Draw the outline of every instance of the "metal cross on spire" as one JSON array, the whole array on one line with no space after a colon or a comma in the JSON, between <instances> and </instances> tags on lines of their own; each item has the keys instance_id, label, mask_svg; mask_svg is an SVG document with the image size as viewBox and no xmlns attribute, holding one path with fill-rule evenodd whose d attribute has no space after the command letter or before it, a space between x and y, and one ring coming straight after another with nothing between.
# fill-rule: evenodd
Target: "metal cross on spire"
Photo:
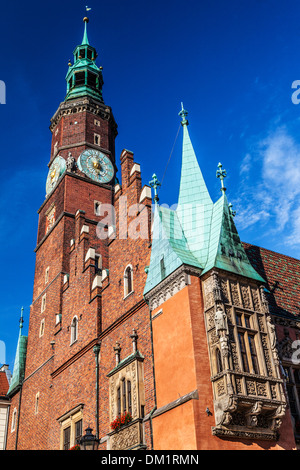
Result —
<instances>
[{"instance_id":1,"label":"metal cross on spire","mask_svg":"<svg viewBox=\"0 0 300 470\"><path fill-rule=\"evenodd\" d=\"M161 184L158 179L156 175L157 174L153 174L152 179L149 183L152 189L153 187L154 191L154 195L155 193L154 200L156 204L159 201L157 189L159 188L157 187L161 187Z\"/></svg>"},{"instance_id":2,"label":"metal cross on spire","mask_svg":"<svg viewBox=\"0 0 300 470\"><path fill-rule=\"evenodd\" d=\"M218 165L218 169L216 175L221 181L221 191L224 192L226 191L226 187L224 185L224 179L226 178L227 174L226 170L224 169L222 169L222 165L220 162Z\"/></svg>"},{"instance_id":3,"label":"metal cross on spire","mask_svg":"<svg viewBox=\"0 0 300 470\"><path fill-rule=\"evenodd\" d=\"M181 104L181 108L182 108L180 112L179 111L179 116L183 117L182 118L182 123L181 121L182 126L187 125L189 124L187 118L186 120L188 113L189 112L185 110L182 102Z\"/></svg>"},{"instance_id":4,"label":"metal cross on spire","mask_svg":"<svg viewBox=\"0 0 300 470\"><path fill-rule=\"evenodd\" d=\"M19 322L20 332L20 334L23 327L24 320L23 317L24 307L22 307L21 310L21 317Z\"/></svg>"}]
</instances>

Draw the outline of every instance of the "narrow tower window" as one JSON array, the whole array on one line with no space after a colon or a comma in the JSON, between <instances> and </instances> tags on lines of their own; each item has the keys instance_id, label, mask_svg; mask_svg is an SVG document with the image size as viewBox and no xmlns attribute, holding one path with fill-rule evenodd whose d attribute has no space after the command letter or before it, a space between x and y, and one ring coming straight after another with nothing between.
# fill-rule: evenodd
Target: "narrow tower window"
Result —
<instances>
[{"instance_id":1,"label":"narrow tower window","mask_svg":"<svg viewBox=\"0 0 300 470\"><path fill-rule=\"evenodd\" d=\"M94 134L94 144L96 145L100 145L100 135L96 134Z\"/></svg>"},{"instance_id":2,"label":"narrow tower window","mask_svg":"<svg viewBox=\"0 0 300 470\"><path fill-rule=\"evenodd\" d=\"M71 344L73 344L76 340L77 342L78 336L78 318L79 317L75 316L72 321L71 326Z\"/></svg>"},{"instance_id":3,"label":"narrow tower window","mask_svg":"<svg viewBox=\"0 0 300 470\"><path fill-rule=\"evenodd\" d=\"M133 273L132 266L128 266L125 270L124 277L124 297L125 297L130 294L133 290Z\"/></svg>"}]
</instances>

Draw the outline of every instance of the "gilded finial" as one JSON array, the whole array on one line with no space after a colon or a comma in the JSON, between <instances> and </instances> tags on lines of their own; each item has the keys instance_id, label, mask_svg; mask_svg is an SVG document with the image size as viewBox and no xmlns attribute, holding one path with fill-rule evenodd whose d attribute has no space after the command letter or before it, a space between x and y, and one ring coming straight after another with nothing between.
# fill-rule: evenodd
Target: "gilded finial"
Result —
<instances>
[{"instance_id":1,"label":"gilded finial","mask_svg":"<svg viewBox=\"0 0 300 470\"><path fill-rule=\"evenodd\" d=\"M157 174L153 174L152 179L149 183L150 185L154 190L154 195L155 193L154 200L156 204L159 201L157 189L159 188L157 187L161 187L161 184L158 179L156 175Z\"/></svg>"},{"instance_id":2,"label":"gilded finial","mask_svg":"<svg viewBox=\"0 0 300 470\"><path fill-rule=\"evenodd\" d=\"M84 17L83 20L86 24L87 23L89 22L89 18L88 17Z\"/></svg>"},{"instance_id":3,"label":"gilded finial","mask_svg":"<svg viewBox=\"0 0 300 470\"><path fill-rule=\"evenodd\" d=\"M184 108L183 103L181 103L181 111L179 112L179 116L183 117L182 118L182 123L181 121L182 126L187 125L189 124L188 120L186 118L188 114L188 113Z\"/></svg>"},{"instance_id":4,"label":"gilded finial","mask_svg":"<svg viewBox=\"0 0 300 470\"><path fill-rule=\"evenodd\" d=\"M215 176L221 180L221 191L224 192L226 191L226 187L224 185L224 179L227 175L227 173L225 169L222 169L222 165L220 162L218 165L218 169L216 174L217 175Z\"/></svg>"}]
</instances>

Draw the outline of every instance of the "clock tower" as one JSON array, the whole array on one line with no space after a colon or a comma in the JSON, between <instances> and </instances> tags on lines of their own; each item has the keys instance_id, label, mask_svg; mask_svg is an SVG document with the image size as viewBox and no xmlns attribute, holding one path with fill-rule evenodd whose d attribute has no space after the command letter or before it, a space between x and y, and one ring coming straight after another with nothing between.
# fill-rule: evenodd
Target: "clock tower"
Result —
<instances>
[{"instance_id":1,"label":"clock tower","mask_svg":"<svg viewBox=\"0 0 300 470\"><path fill-rule=\"evenodd\" d=\"M114 184L115 168L115 139L117 135L117 127L110 107L104 103L102 95L103 78L102 73L102 68L96 65L97 52L95 48L89 45L87 30L88 18L84 18L85 28L82 42L73 52L74 60L73 64L69 61L69 69L66 77L67 85L67 94L64 101L60 105L52 119L50 128L53 135L52 139L51 154L46 188L47 198L57 185L58 180L62 177L66 170L77 175L99 183L109 183Z\"/></svg>"}]
</instances>

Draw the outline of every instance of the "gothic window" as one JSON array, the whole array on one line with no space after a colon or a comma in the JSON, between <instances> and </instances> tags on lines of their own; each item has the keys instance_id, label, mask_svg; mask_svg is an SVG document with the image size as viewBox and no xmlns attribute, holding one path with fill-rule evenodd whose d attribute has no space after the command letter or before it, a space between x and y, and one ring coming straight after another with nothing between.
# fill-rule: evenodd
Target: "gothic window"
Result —
<instances>
[{"instance_id":1,"label":"gothic window","mask_svg":"<svg viewBox=\"0 0 300 470\"><path fill-rule=\"evenodd\" d=\"M130 265L126 267L124 274L124 297L125 297L131 293L132 291L133 293L133 269L131 265Z\"/></svg>"},{"instance_id":2,"label":"gothic window","mask_svg":"<svg viewBox=\"0 0 300 470\"><path fill-rule=\"evenodd\" d=\"M69 450L70 448L70 443L71 431L71 427L69 426L70 427L65 428L63 432L63 450Z\"/></svg>"},{"instance_id":3,"label":"gothic window","mask_svg":"<svg viewBox=\"0 0 300 470\"><path fill-rule=\"evenodd\" d=\"M17 409L15 408L13 412L12 417L11 432L14 432L16 427L17 413Z\"/></svg>"},{"instance_id":4,"label":"gothic window","mask_svg":"<svg viewBox=\"0 0 300 470\"><path fill-rule=\"evenodd\" d=\"M45 319L42 319L40 325L39 337L42 337L44 335L45 327Z\"/></svg>"},{"instance_id":5,"label":"gothic window","mask_svg":"<svg viewBox=\"0 0 300 470\"><path fill-rule=\"evenodd\" d=\"M72 321L71 326L71 344L72 344L77 341L78 337L78 318L79 317L75 316Z\"/></svg>"},{"instance_id":6,"label":"gothic window","mask_svg":"<svg viewBox=\"0 0 300 470\"><path fill-rule=\"evenodd\" d=\"M39 391L36 395L35 400L35 414L38 414L39 404Z\"/></svg>"},{"instance_id":7,"label":"gothic window","mask_svg":"<svg viewBox=\"0 0 300 470\"><path fill-rule=\"evenodd\" d=\"M49 273L50 269L48 266L45 272L45 283L46 285L49 281Z\"/></svg>"},{"instance_id":8,"label":"gothic window","mask_svg":"<svg viewBox=\"0 0 300 470\"><path fill-rule=\"evenodd\" d=\"M236 320L238 340L240 351L242 366L244 372L248 372L256 374L260 374L259 364L257 354L255 338L257 333L253 327L252 322L251 316L245 313L237 312L236 315Z\"/></svg>"},{"instance_id":9,"label":"gothic window","mask_svg":"<svg viewBox=\"0 0 300 470\"><path fill-rule=\"evenodd\" d=\"M78 444L79 444L80 440L82 436L82 419L75 423L75 443Z\"/></svg>"},{"instance_id":10,"label":"gothic window","mask_svg":"<svg viewBox=\"0 0 300 470\"><path fill-rule=\"evenodd\" d=\"M43 313L45 311L46 307L46 294L42 297L41 308L41 313Z\"/></svg>"},{"instance_id":11,"label":"gothic window","mask_svg":"<svg viewBox=\"0 0 300 470\"><path fill-rule=\"evenodd\" d=\"M99 255L95 255L95 274L99 274L101 272L102 268L101 256Z\"/></svg>"},{"instance_id":12,"label":"gothic window","mask_svg":"<svg viewBox=\"0 0 300 470\"><path fill-rule=\"evenodd\" d=\"M216 351L216 359L217 373L222 372L223 368L222 363L221 353L219 348L217 348Z\"/></svg>"}]
</instances>

